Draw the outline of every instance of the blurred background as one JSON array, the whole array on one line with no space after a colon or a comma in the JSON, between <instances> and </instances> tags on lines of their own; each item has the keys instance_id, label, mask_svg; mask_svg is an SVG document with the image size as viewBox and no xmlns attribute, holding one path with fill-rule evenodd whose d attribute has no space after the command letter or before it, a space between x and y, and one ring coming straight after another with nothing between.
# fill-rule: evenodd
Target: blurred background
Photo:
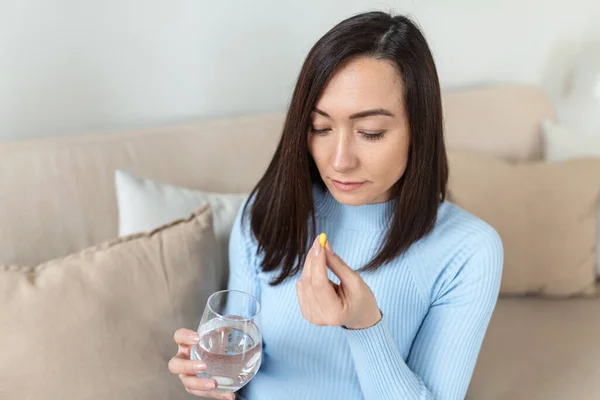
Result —
<instances>
[{"instance_id":1,"label":"blurred background","mask_svg":"<svg viewBox=\"0 0 600 400\"><path fill-rule=\"evenodd\" d=\"M286 107L302 61L313 43L336 23L352 14L375 8L410 14L424 30L434 52L444 89L494 82L540 83L555 102L562 101L578 79L584 81L582 90L590 90L589 80L600 72L599 50L593 43L600 40L600 3L596 0L441 0L413 1L319 0L290 1L268 0L242 1L173 0L169 1L127 0L84 1L76 0L0 0L0 141L46 136L90 133L266 111L280 111ZM588 71L581 64L595 63L595 69Z\"/></svg>"}]
</instances>

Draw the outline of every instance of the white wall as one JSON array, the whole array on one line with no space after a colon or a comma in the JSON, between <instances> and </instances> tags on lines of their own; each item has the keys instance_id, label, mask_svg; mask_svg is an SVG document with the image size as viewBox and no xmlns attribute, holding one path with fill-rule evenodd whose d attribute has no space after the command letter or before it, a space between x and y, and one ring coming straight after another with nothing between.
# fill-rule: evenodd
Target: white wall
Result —
<instances>
[{"instance_id":1,"label":"white wall","mask_svg":"<svg viewBox=\"0 0 600 400\"><path fill-rule=\"evenodd\" d=\"M284 110L301 64L311 45L336 22L358 12L375 9L391 10L412 14L423 28L435 53L443 86L447 88L488 82L509 81L541 83L553 95L560 91L564 74L584 40L600 39L598 0L400 0L396 1L322 0L285 1L277 0L107 0L91 2L78 0L0 0L0 141L62 134L87 133L261 111Z\"/></svg>"}]
</instances>

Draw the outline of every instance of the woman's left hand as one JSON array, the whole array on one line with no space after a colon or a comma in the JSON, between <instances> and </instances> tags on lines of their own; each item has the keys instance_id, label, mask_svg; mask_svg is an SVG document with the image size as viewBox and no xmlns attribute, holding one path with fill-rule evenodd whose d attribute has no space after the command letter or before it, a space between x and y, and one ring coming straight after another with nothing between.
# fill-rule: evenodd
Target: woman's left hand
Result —
<instances>
[{"instance_id":1,"label":"woman's left hand","mask_svg":"<svg viewBox=\"0 0 600 400\"><path fill-rule=\"evenodd\" d=\"M351 329L364 329L377 324L382 317L374 295L372 291L357 272L353 270L338 256L334 253L328 241L323 249L318 236L306 257L301 277L296 284L298 297L303 317L311 323L320 326L344 326ZM327 266L340 279L340 285L333 283L327 276Z\"/></svg>"}]
</instances>

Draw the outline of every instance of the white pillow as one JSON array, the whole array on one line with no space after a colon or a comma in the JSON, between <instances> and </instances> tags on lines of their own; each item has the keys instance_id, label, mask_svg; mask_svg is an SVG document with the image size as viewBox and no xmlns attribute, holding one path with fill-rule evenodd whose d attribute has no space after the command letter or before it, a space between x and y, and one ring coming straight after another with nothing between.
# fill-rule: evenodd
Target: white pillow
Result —
<instances>
[{"instance_id":1,"label":"white pillow","mask_svg":"<svg viewBox=\"0 0 600 400\"><path fill-rule=\"evenodd\" d=\"M228 245L230 233L237 213L249 194L227 194L208 192L173 186L151 180L147 178L141 178L119 169L115 173L115 181L118 210L118 218L119 236L124 236L136 233L149 231L174 220L187 217L203 205L209 203L212 209L215 235L220 246L223 271L228 271Z\"/></svg>"},{"instance_id":2,"label":"white pillow","mask_svg":"<svg viewBox=\"0 0 600 400\"><path fill-rule=\"evenodd\" d=\"M597 136L593 135L585 135L574 132L556 123L546 120L542 121L542 127L544 147L544 159L549 162L562 161L579 158L585 158L589 157L594 158L600 157L600 131ZM600 278L600 208L597 215L598 225L598 237L596 247L596 266L597 274Z\"/></svg>"}]
</instances>

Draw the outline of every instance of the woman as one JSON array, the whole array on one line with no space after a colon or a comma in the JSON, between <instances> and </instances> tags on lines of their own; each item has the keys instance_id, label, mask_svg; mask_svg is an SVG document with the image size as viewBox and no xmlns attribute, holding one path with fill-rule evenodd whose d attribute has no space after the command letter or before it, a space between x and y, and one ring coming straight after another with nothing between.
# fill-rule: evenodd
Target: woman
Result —
<instances>
[{"instance_id":1,"label":"woman","mask_svg":"<svg viewBox=\"0 0 600 400\"><path fill-rule=\"evenodd\" d=\"M342 21L316 43L303 65L274 158L238 215L230 238L230 288L252 293L262 302L263 363L256 377L238 394L247 400L292 399L464 399L479 350L498 296L503 258L502 244L496 232L484 222L445 200L447 175L440 90L434 61L422 33L408 18L373 11ZM174 335L180 350L168 365L190 393L204 397L234 398L210 393L216 382L195 377L206 366L189 360L189 347L199 341L194 332L181 329ZM329 240L323 249L316 234L325 232Z\"/></svg>"}]
</instances>

